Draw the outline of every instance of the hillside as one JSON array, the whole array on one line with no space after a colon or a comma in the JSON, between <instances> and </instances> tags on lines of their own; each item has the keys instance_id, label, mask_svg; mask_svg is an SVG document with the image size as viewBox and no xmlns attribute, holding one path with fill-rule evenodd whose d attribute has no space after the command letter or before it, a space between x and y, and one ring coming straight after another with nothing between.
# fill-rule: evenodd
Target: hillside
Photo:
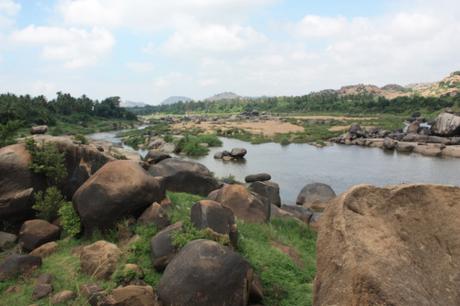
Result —
<instances>
[{"instance_id":1,"label":"hillside","mask_svg":"<svg viewBox=\"0 0 460 306\"><path fill-rule=\"evenodd\" d=\"M161 102L161 105L167 105L176 103L181 102L187 102L192 101L192 99L188 97L182 96L170 96Z\"/></svg>"},{"instance_id":2,"label":"hillside","mask_svg":"<svg viewBox=\"0 0 460 306\"><path fill-rule=\"evenodd\" d=\"M212 96L205 99L205 101L213 101L230 100L234 100L239 99L242 97L232 92L224 92Z\"/></svg>"}]
</instances>

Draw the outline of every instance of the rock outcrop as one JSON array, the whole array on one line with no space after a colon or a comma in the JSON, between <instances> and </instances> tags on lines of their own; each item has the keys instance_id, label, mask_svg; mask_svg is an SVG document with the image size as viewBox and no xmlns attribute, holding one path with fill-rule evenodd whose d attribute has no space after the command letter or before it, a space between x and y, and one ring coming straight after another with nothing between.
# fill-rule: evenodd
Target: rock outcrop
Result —
<instances>
[{"instance_id":1,"label":"rock outcrop","mask_svg":"<svg viewBox=\"0 0 460 306\"><path fill-rule=\"evenodd\" d=\"M269 220L271 212L271 206L267 201L263 201L258 195L249 191L245 186L237 184L233 184L231 185L224 185L222 188L211 193L208 197L210 199L218 202L232 210L235 216L246 221L258 223L266 222Z\"/></svg>"},{"instance_id":2,"label":"rock outcrop","mask_svg":"<svg viewBox=\"0 0 460 306\"><path fill-rule=\"evenodd\" d=\"M149 172L152 176L157 177L159 176L164 177L165 188L168 190L178 192L184 192L202 195L206 195L213 190L217 189L219 185L217 181L209 170L203 165L195 162L187 161L176 158L168 158L150 167Z\"/></svg>"},{"instance_id":3,"label":"rock outcrop","mask_svg":"<svg viewBox=\"0 0 460 306\"><path fill-rule=\"evenodd\" d=\"M177 255L167 267L160 281L158 288L158 295L160 300L165 306L180 305L194 306L229 305L247 305L249 297L250 288L253 281L253 272L248 262L239 254L213 241L205 240L196 240L188 243Z\"/></svg>"},{"instance_id":4,"label":"rock outcrop","mask_svg":"<svg viewBox=\"0 0 460 306\"><path fill-rule=\"evenodd\" d=\"M314 305L446 305L460 305L460 277L459 273L460 259L459 239L460 231L460 188L456 187L436 185L404 185L385 188L378 188L367 185L360 185L352 188L333 201L322 217L317 244L317 272L314 288Z\"/></svg>"},{"instance_id":5,"label":"rock outcrop","mask_svg":"<svg viewBox=\"0 0 460 306\"><path fill-rule=\"evenodd\" d=\"M165 196L165 189L161 178L155 178L149 175L140 165L133 161L120 161L109 162L100 169L78 189L73 198L74 206L79 214L85 230L85 232L90 232L97 228L102 229L108 228L121 218L131 215L137 216L145 210L148 206L154 202L160 202Z\"/></svg>"},{"instance_id":6,"label":"rock outcrop","mask_svg":"<svg viewBox=\"0 0 460 306\"><path fill-rule=\"evenodd\" d=\"M444 136L459 136L460 134L460 116L455 115L450 113L441 113L435 120L435 122L432 127L432 131L435 135Z\"/></svg>"}]
</instances>

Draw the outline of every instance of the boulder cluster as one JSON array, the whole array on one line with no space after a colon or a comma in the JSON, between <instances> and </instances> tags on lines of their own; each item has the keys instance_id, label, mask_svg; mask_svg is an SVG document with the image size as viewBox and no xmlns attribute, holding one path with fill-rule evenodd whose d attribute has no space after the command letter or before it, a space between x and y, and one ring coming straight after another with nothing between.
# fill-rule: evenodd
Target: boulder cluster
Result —
<instances>
[{"instance_id":1,"label":"boulder cluster","mask_svg":"<svg viewBox=\"0 0 460 306\"><path fill-rule=\"evenodd\" d=\"M331 141L342 144L367 146L381 148L387 150L393 150L403 153L409 153L413 152L428 156L460 157L460 116L449 112L443 112L433 122L427 123L425 119L420 117L418 113L414 113L412 117L408 119L408 124L405 130L390 131L376 128L363 128L357 124L353 124L347 133L338 137L332 139Z\"/></svg>"},{"instance_id":2,"label":"boulder cluster","mask_svg":"<svg viewBox=\"0 0 460 306\"><path fill-rule=\"evenodd\" d=\"M243 148L234 148L230 151L226 150L217 152L214 154L214 158L219 160L230 161L234 161L243 160L247 153L247 150Z\"/></svg>"}]
</instances>

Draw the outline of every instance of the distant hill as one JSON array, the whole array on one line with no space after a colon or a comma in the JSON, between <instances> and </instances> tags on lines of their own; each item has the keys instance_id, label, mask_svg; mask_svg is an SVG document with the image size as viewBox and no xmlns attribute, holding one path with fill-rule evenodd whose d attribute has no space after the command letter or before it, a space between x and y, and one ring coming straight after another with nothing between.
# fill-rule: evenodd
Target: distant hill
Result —
<instances>
[{"instance_id":1,"label":"distant hill","mask_svg":"<svg viewBox=\"0 0 460 306\"><path fill-rule=\"evenodd\" d=\"M182 96L171 96L161 102L162 105L166 105L173 104L179 102L187 102L192 101L192 99L188 97Z\"/></svg>"},{"instance_id":2,"label":"distant hill","mask_svg":"<svg viewBox=\"0 0 460 306\"><path fill-rule=\"evenodd\" d=\"M212 96L205 99L205 101L214 101L229 100L233 100L242 98L242 97L232 92L224 92Z\"/></svg>"},{"instance_id":3,"label":"distant hill","mask_svg":"<svg viewBox=\"0 0 460 306\"><path fill-rule=\"evenodd\" d=\"M126 101L122 101L120 104L121 107L129 108L134 107L145 107L147 104L143 102Z\"/></svg>"}]
</instances>

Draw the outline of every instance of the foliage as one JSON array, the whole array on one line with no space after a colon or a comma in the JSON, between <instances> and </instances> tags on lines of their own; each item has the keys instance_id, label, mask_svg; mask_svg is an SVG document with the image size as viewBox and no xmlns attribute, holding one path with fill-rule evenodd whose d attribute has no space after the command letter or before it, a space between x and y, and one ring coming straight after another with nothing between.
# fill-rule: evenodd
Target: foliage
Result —
<instances>
[{"instance_id":1,"label":"foliage","mask_svg":"<svg viewBox=\"0 0 460 306\"><path fill-rule=\"evenodd\" d=\"M217 242L225 246L230 246L230 241L228 235L222 235L214 232L208 229L204 229L200 230L193 226L188 217L184 222L183 220L182 230L174 232L172 237L173 243L179 249L185 246L188 242L199 239L203 239L212 240Z\"/></svg>"},{"instance_id":2,"label":"foliage","mask_svg":"<svg viewBox=\"0 0 460 306\"><path fill-rule=\"evenodd\" d=\"M31 155L32 159L31 163L29 167L35 173L41 174L45 176L49 182L53 184L57 184L61 182L67 175L67 171L65 167L64 160L65 154L60 152L55 144L48 142L43 142L38 146L33 138L26 139L26 147Z\"/></svg>"},{"instance_id":3,"label":"foliage","mask_svg":"<svg viewBox=\"0 0 460 306\"><path fill-rule=\"evenodd\" d=\"M0 147L1 147L16 143L14 139L16 135L22 124L21 121L15 120L11 120L13 121L9 121L4 124L0 124Z\"/></svg>"},{"instance_id":4,"label":"foliage","mask_svg":"<svg viewBox=\"0 0 460 306\"><path fill-rule=\"evenodd\" d=\"M37 216L42 219L44 219L51 222L55 220L58 216L58 212L61 206L66 203L59 189L54 186L46 189L45 193L38 191L35 195L35 203L33 206L34 210L38 211Z\"/></svg>"},{"instance_id":5,"label":"foliage","mask_svg":"<svg viewBox=\"0 0 460 306\"><path fill-rule=\"evenodd\" d=\"M62 202L58 211L58 215L60 219L60 222L63 228L65 236L69 237L73 237L80 233L81 229L81 224L79 216L75 210L71 202Z\"/></svg>"},{"instance_id":6,"label":"foliage","mask_svg":"<svg viewBox=\"0 0 460 306\"><path fill-rule=\"evenodd\" d=\"M192 156L197 156L206 155L209 151L208 147L201 145L206 144L210 147L220 146L223 144L218 137L214 134L208 134L194 135L186 134L183 138L179 139L177 143L176 143L178 151L187 155Z\"/></svg>"},{"instance_id":7,"label":"foliage","mask_svg":"<svg viewBox=\"0 0 460 306\"><path fill-rule=\"evenodd\" d=\"M88 144L88 140L84 135L80 134L76 134L75 136L74 134L74 138L77 142L78 141L83 144Z\"/></svg>"}]
</instances>

